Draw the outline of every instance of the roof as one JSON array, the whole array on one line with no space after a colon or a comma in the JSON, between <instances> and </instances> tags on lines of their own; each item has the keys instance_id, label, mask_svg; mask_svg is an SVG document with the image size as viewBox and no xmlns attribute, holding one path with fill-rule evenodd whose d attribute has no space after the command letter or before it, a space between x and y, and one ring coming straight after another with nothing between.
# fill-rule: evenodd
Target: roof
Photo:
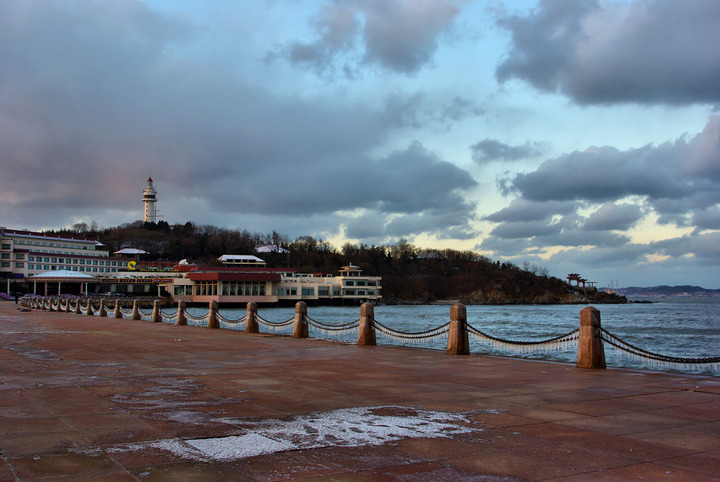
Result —
<instances>
[{"instance_id":1,"label":"roof","mask_svg":"<svg viewBox=\"0 0 720 482\"><path fill-rule=\"evenodd\" d=\"M29 277L29 279L43 279L47 280L52 279L80 280L87 281L95 281L97 280L94 276L83 273L67 270L57 270L53 271L49 271L40 273Z\"/></svg>"},{"instance_id":2,"label":"roof","mask_svg":"<svg viewBox=\"0 0 720 482\"><path fill-rule=\"evenodd\" d=\"M243 261L250 261L260 263L265 263L265 261L260 258L253 255L232 255L224 254L217 259L222 262Z\"/></svg>"},{"instance_id":3,"label":"roof","mask_svg":"<svg viewBox=\"0 0 720 482\"><path fill-rule=\"evenodd\" d=\"M141 250L143 249L129 248L123 248L119 250L114 252L113 254L117 255L118 254L133 255L142 254L147 254L147 251Z\"/></svg>"}]
</instances>

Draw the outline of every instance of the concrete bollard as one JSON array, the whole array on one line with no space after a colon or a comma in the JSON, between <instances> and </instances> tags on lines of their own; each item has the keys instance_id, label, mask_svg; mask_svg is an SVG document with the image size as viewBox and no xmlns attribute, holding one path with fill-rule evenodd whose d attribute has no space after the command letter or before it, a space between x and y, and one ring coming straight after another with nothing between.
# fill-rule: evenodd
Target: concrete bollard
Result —
<instances>
[{"instance_id":1,"label":"concrete bollard","mask_svg":"<svg viewBox=\"0 0 720 482\"><path fill-rule=\"evenodd\" d=\"M358 330L358 345L367 346L372 346L376 345L376 340L374 324L374 306L370 303L365 302L361 306L361 313Z\"/></svg>"},{"instance_id":2,"label":"concrete bollard","mask_svg":"<svg viewBox=\"0 0 720 482\"><path fill-rule=\"evenodd\" d=\"M76 315L80 315L82 313L81 308L81 302L79 298L78 297L75 301L75 307L74 312Z\"/></svg>"},{"instance_id":3,"label":"concrete bollard","mask_svg":"<svg viewBox=\"0 0 720 482\"><path fill-rule=\"evenodd\" d=\"M298 338L309 338L309 330L307 320L307 304L301 301L296 303L295 308L295 315L293 329L293 337Z\"/></svg>"},{"instance_id":4,"label":"concrete bollard","mask_svg":"<svg viewBox=\"0 0 720 482\"><path fill-rule=\"evenodd\" d=\"M249 302L247 305L247 309L245 327L245 332L250 333L259 333L259 328L256 317L257 315L257 304L254 302Z\"/></svg>"},{"instance_id":5,"label":"concrete bollard","mask_svg":"<svg viewBox=\"0 0 720 482\"><path fill-rule=\"evenodd\" d=\"M87 309L85 315L88 316L93 316L94 314L92 304L92 302L89 298L87 301Z\"/></svg>"},{"instance_id":6,"label":"concrete bollard","mask_svg":"<svg viewBox=\"0 0 720 482\"><path fill-rule=\"evenodd\" d=\"M216 300L212 300L209 305L208 318L208 322L207 327L213 329L219 328L219 323L217 315L218 305Z\"/></svg>"},{"instance_id":7,"label":"concrete bollard","mask_svg":"<svg viewBox=\"0 0 720 482\"><path fill-rule=\"evenodd\" d=\"M158 323L162 321L160 310L160 304L161 304L160 300L154 300L153 305L152 318L152 322Z\"/></svg>"},{"instance_id":8,"label":"concrete bollard","mask_svg":"<svg viewBox=\"0 0 720 482\"><path fill-rule=\"evenodd\" d=\"M133 304L131 318L133 320L140 320L141 318L139 311L138 301L136 298L134 301L133 299Z\"/></svg>"},{"instance_id":9,"label":"concrete bollard","mask_svg":"<svg viewBox=\"0 0 720 482\"><path fill-rule=\"evenodd\" d=\"M116 319L122 318L121 307L119 299L115 299L114 303L114 310L113 317Z\"/></svg>"},{"instance_id":10,"label":"concrete bollard","mask_svg":"<svg viewBox=\"0 0 720 482\"><path fill-rule=\"evenodd\" d=\"M186 302L184 300L180 300L178 303L176 325L179 326L186 326L187 324L187 319L185 315Z\"/></svg>"},{"instance_id":11,"label":"concrete bollard","mask_svg":"<svg viewBox=\"0 0 720 482\"><path fill-rule=\"evenodd\" d=\"M107 310L105 306L105 300L100 299L100 304L98 316L103 318L106 317L107 317Z\"/></svg>"},{"instance_id":12,"label":"concrete bollard","mask_svg":"<svg viewBox=\"0 0 720 482\"><path fill-rule=\"evenodd\" d=\"M593 307L589 306L580 311L580 324L578 344L578 354L576 368L605 369L606 365L603 345L601 337L601 332L600 311Z\"/></svg>"},{"instance_id":13,"label":"concrete bollard","mask_svg":"<svg viewBox=\"0 0 720 482\"><path fill-rule=\"evenodd\" d=\"M449 329L446 353L453 355L468 355L470 351L469 348L469 341L467 329L467 321L466 308L463 304L457 303L451 307L450 311L451 319Z\"/></svg>"}]
</instances>

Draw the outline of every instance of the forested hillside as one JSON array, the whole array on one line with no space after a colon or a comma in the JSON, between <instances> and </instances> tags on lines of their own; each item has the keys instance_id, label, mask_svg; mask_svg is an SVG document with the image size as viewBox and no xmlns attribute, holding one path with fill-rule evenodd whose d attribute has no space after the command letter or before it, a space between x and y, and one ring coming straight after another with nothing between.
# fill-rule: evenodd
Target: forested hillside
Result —
<instances>
[{"instance_id":1,"label":"forested hillside","mask_svg":"<svg viewBox=\"0 0 720 482\"><path fill-rule=\"evenodd\" d=\"M382 276L383 298L385 302L431 302L439 300L460 300L466 303L508 304L515 303L601 303L626 302L623 297L571 287L562 280L548 276L547 269L525 263L522 267L489 259L470 251L420 249L404 240L389 246L375 246L347 244L337 249L325 241L306 236L292 240L276 232L265 234L190 223L171 225L165 222L149 224L138 221L107 229L99 229L80 223L64 234L92 236L106 245L111 252L127 247L142 249L148 252L147 260L177 261L183 259L199 265L219 265L217 258L224 254L254 254L257 246L271 244L284 248L289 253L265 253L261 255L269 267L287 267L302 272L335 274L342 266L353 264L362 268L366 274Z\"/></svg>"}]
</instances>

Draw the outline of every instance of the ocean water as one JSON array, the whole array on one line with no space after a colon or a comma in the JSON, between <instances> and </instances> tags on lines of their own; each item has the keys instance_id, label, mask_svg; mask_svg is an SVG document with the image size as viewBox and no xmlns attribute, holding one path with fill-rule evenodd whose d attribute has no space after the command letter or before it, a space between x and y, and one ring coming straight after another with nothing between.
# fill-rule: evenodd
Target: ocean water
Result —
<instances>
[{"instance_id":1,"label":"ocean water","mask_svg":"<svg viewBox=\"0 0 720 482\"><path fill-rule=\"evenodd\" d=\"M720 357L720 298L655 298L652 303L594 306L601 312L601 326L613 335L638 348L661 355L686 358ZM516 305L512 306L467 306L467 320L469 325L493 337L516 341L541 341L571 332L579 327L580 311L585 305L554 305L548 306ZM375 307L375 320L397 332L423 332L447 323L450 319L450 306L438 305L393 305ZM629 355L619 353L606 343L605 350L607 366L684 372L720 376L720 364L695 366L680 366L676 364L648 363ZM575 363L577 354L575 347L557 350L526 352L506 348L477 340L470 336L470 353L506 356ZM308 316L322 323L336 325L348 323L358 319L360 315L360 307L323 306L319 307L308 307ZM387 337L377 331L377 345L403 345L426 349L444 351L447 343L446 334L419 344ZM347 333L326 332L310 326L310 337L353 343L357 342L357 329ZM258 315L268 321L277 323L291 319L294 315L294 308L259 308ZM245 309L221 309L219 314L228 319L238 319L245 315ZM288 335L292 333L292 325L275 331L261 325L261 331ZM187 311L194 316L203 316L208 309L193 308ZM237 325L222 323L223 328L243 328Z\"/></svg>"}]
</instances>

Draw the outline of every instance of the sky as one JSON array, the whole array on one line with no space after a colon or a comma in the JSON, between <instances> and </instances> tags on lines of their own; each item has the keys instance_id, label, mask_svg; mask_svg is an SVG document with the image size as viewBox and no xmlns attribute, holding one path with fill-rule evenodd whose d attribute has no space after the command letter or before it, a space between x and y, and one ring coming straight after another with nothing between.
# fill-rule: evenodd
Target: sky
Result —
<instances>
[{"instance_id":1,"label":"sky","mask_svg":"<svg viewBox=\"0 0 720 482\"><path fill-rule=\"evenodd\" d=\"M263 233L275 231L291 238L309 235L341 247L345 242L387 246L403 239L421 248L470 250L494 260L544 267L557 278L576 272L602 286L696 285L720 289L720 38L720 3L716 0L262 0L2 0L0 8L0 225L17 229L57 229L83 222L109 228L143 218L142 192L149 176L154 179L159 217L171 224L190 222Z\"/></svg>"}]
</instances>

